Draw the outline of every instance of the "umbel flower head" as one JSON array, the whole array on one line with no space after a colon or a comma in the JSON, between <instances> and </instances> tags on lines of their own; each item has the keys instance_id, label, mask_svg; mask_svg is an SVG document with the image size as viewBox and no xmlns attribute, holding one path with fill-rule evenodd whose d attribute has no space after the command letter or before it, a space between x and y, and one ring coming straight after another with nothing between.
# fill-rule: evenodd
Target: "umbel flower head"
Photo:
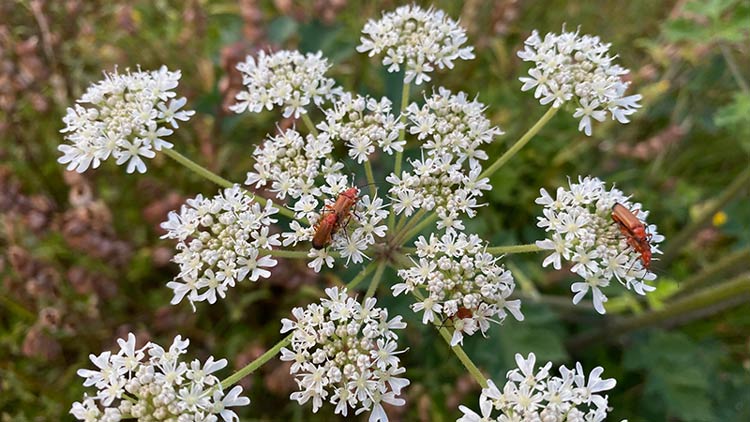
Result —
<instances>
[{"instance_id":1,"label":"umbel flower head","mask_svg":"<svg viewBox=\"0 0 750 422\"><path fill-rule=\"evenodd\" d=\"M438 228L465 229L460 218L463 214L473 218L479 205L476 199L482 196L482 191L491 189L488 178L480 176L482 172L481 162L489 157L482 149L483 145L493 142L494 137L503 133L498 127L493 126L484 115L485 105L475 100L468 100L466 93L453 94L448 90L439 86L438 92L427 98L421 107L414 103L410 104L405 112L408 119L407 130L421 142L422 158L411 160L412 171L389 175L386 180L393 185L389 192L396 214L412 215L416 209L435 210L439 217Z\"/></svg>"},{"instance_id":2,"label":"umbel flower head","mask_svg":"<svg viewBox=\"0 0 750 422\"><path fill-rule=\"evenodd\" d=\"M644 220L648 214L639 204L631 202L620 190L613 188L606 190L604 182L597 178L579 178L578 183L569 182L570 190L559 187L554 198L542 187L536 203L544 206L543 216L538 218L538 226L546 231L550 238L535 243L541 248L553 251L543 262L544 267L551 264L556 269L561 269L562 260L569 261L572 265L571 271L582 277L585 281L573 283L571 288L575 295L572 301L577 304L591 289L595 308L601 315L605 313L604 304L608 299L601 289L608 286L612 278L616 278L621 284L641 295L656 289L644 282L657 276L644 267L641 253L629 245L627 238L623 236L617 222L612 217L613 205L619 204L632 211L636 217L642 221L647 233L650 237L649 246L651 254L661 253L657 245L665 238L658 234L655 225L647 225Z\"/></svg>"},{"instance_id":3,"label":"umbel flower head","mask_svg":"<svg viewBox=\"0 0 750 422\"><path fill-rule=\"evenodd\" d=\"M290 223L290 231L282 233L284 246L312 241L315 230L315 225L325 213L326 206L331 206L341 194L353 187L353 181L343 174L344 164L332 158L333 144L331 136L326 132L305 137L292 128L268 138L261 146L256 147L253 153L256 162L253 171L248 172L246 183L256 188L267 187L281 200L291 196L289 208L294 212L297 219ZM328 249L336 251L349 262L360 263L366 256L363 252L379 238L384 237L386 232L384 221L388 213L381 198L362 195L357 191L354 209L349 210L358 217L350 219L346 230L338 230L331 240L330 248L317 249L311 248L309 256L314 259L308 265L319 272L323 264L332 268L335 259L329 254ZM336 131L343 128L333 128L333 122L326 130Z\"/></svg>"},{"instance_id":4,"label":"umbel flower head","mask_svg":"<svg viewBox=\"0 0 750 422\"><path fill-rule=\"evenodd\" d=\"M431 233L429 241L421 236L416 243L417 260L413 260L413 267L399 270L398 274L405 282L393 285L393 293L397 296L403 292L421 292L423 288L428 293L423 300L412 305L413 311L423 311L422 323L439 321L445 318L451 320L454 330L451 345L462 343L464 335L472 335L479 330L484 335L489 328L490 321L501 323L510 312L519 322L524 319L520 309L520 300L508 300L509 296L514 292L515 284L512 274L498 263L500 258L486 252L486 245L476 234L468 235L449 230L440 238Z\"/></svg>"},{"instance_id":5,"label":"umbel flower head","mask_svg":"<svg viewBox=\"0 0 750 422\"><path fill-rule=\"evenodd\" d=\"M534 96L539 99L541 104L552 103L552 107L559 107L569 101L574 100L575 111L573 116L580 119L578 129L590 137L592 120L604 121L608 114L620 123L629 123L628 116L636 112L641 95L624 96L630 82L623 81L622 76L630 71L613 63L615 57L608 54L611 44L601 42L599 37L564 31L560 34L548 33L542 39L535 29L531 36L526 39L524 49L518 52L518 56L525 61L533 62L536 66L529 70L529 77L520 77L523 91L534 89Z\"/></svg>"},{"instance_id":6,"label":"umbel flower head","mask_svg":"<svg viewBox=\"0 0 750 422\"><path fill-rule=\"evenodd\" d=\"M151 341L141 348L136 348L136 338L131 332L126 339L117 339L120 349L116 354L106 351L97 356L92 354L90 359L97 369L79 369L77 373L84 378L84 387L95 387L98 391L92 396L85 395L82 401L74 403L70 412L76 419L88 422L117 422L121 420L134 419L143 422L170 420L184 422L222 421L231 422L239 420L237 414L229 407L246 406L251 402L248 398L241 396L242 387L236 386L226 393L214 373L227 366L226 359L216 360L210 356L204 363L196 359L189 363L181 361L181 355L186 354L189 340L177 336L167 350Z\"/></svg>"},{"instance_id":7,"label":"umbel flower head","mask_svg":"<svg viewBox=\"0 0 750 422\"><path fill-rule=\"evenodd\" d=\"M68 142L57 146L63 155L57 161L67 165L67 169L81 173L90 168L96 168L111 156L119 166L127 163L127 173L146 173L144 158L152 158L163 148L172 148L173 144L163 139L173 133L173 129L178 128L178 121L186 121L195 111L179 110L187 103L185 98L177 99L174 91L181 76L180 71L172 72L163 66L157 71L146 71L105 73L105 79L89 87L74 107L68 108L63 121L67 126L61 130Z\"/></svg>"},{"instance_id":8,"label":"umbel flower head","mask_svg":"<svg viewBox=\"0 0 750 422\"><path fill-rule=\"evenodd\" d=\"M257 58L247 56L246 61L238 64L237 69L241 72L246 90L241 91L236 95L237 103L229 108L239 114L246 110L257 113L265 108L271 110L276 107L283 107L283 116L299 118L301 114L306 113L306 107L312 102L318 106L338 93L340 89L334 88L335 83L333 79L324 76L330 66L320 51L314 54L310 53L304 55L296 51L281 50L270 54L260 50Z\"/></svg>"},{"instance_id":9,"label":"umbel flower head","mask_svg":"<svg viewBox=\"0 0 750 422\"><path fill-rule=\"evenodd\" d=\"M385 53L382 63L387 66L389 72L397 72L405 65L405 83L410 83L413 79L417 85L431 80L428 74L437 68L453 68L453 62L458 59L468 60L474 58L473 47L462 45L467 42L466 30L440 10L431 9L425 10L415 5L407 5L390 12L384 12L380 20L369 20L362 30L361 44L356 49L360 52L368 52L369 57Z\"/></svg>"},{"instance_id":10,"label":"umbel flower head","mask_svg":"<svg viewBox=\"0 0 750 422\"><path fill-rule=\"evenodd\" d=\"M186 201L178 213L171 211L166 222L160 226L168 232L162 238L177 239L177 253L173 259L181 268L175 279L166 285L175 292L171 304L176 304L186 297L192 303L199 301L216 302L217 296L224 298L229 288L246 279L253 281L271 276L268 268L276 265L277 261L263 252L281 244L278 234L270 233L270 225L277 221L271 216L278 212L270 200L263 207L237 185L224 190L212 198L204 198L201 194Z\"/></svg>"},{"instance_id":11,"label":"umbel flower head","mask_svg":"<svg viewBox=\"0 0 750 422\"><path fill-rule=\"evenodd\" d=\"M564 366L559 367L560 376L552 376L549 371L553 363L549 362L542 367L535 368L536 356L531 352L526 360L519 354L514 355L518 367L507 373L507 381L501 391L492 380L488 380L488 388L484 388L480 396L480 415L464 405L458 407L464 415L456 422L509 422L513 421L598 422L606 420L608 410L607 396L600 394L612 389L616 384L615 379L601 379L603 367L595 367L587 377L580 363L576 363L575 369L569 369Z\"/></svg>"},{"instance_id":12,"label":"umbel flower head","mask_svg":"<svg viewBox=\"0 0 750 422\"><path fill-rule=\"evenodd\" d=\"M397 316L389 320L387 309L376 307L376 298L366 298L363 304L348 296L346 290L333 287L325 290L326 297L304 308L295 308L292 312L295 320L283 319L281 333L292 331L291 350L282 348L281 360L293 362L290 371L299 386L299 391L292 393L290 398L302 404L312 401L313 412L317 412L325 400L335 406L335 413L347 417L350 407L356 414L370 411L369 421L389 421L381 403L400 406L406 402L399 397L402 389L411 383L401 376L406 371L400 364L398 347L396 330L405 328L406 324Z\"/></svg>"},{"instance_id":13,"label":"umbel flower head","mask_svg":"<svg viewBox=\"0 0 750 422\"><path fill-rule=\"evenodd\" d=\"M399 139L399 131L404 130L404 124L398 120L392 113L392 102L384 97L379 100L349 93L345 93L334 101L332 107L325 110L325 120L317 126L321 131L327 134L330 139L344 142L349 151L349 156L360 164L367 160L370 154L374 152L376 146L391 156L396 151L402 151L406 141Z\"/></svg>"}]
</instances>

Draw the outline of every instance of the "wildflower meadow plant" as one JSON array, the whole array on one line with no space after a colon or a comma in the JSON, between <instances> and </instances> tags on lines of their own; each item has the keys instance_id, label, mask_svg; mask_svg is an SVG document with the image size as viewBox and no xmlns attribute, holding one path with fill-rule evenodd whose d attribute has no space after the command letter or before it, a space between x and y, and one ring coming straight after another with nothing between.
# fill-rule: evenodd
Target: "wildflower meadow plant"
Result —
<instances>
[{"instance_id":1,"label":"wildflower meadow plant","mask_svg":"<svg viewBox=\"0 0 750 422\"><path fill-rule=\"evenodd\" d=\"M84 387L96 387L96 394L90 396L86 395L82 401L74 403L70 412L76 419L88 422L98 421L113 422L130 419L142 421L176 420L183 421L218 421L229 422L238 420L236 413L229 408L248 405L251 401L246 397L241 396L242 387L236 386L226 392L214 373L227 366L227 360L210 357L204 362L194 360L188 363L180 359L186 353L190 341L177 336L167 349L150 342L140 348L136 348L136 337L131 332L126 339L117 339L120 350L116 353L106 351L98 355L90 355L90 359L97 369L81 369L76 373L84 379Z\"/></svg>"},{"instance_id":2,"label":"wildflower meadow plant","mask_svg":"<svg viewBox=\"0 0 750 422\"><path fill-rule=\"evenodd\" d=\"M554 376L549 372L553 362L548 362L543 366L535 368L536 358L533 352L526 358L519 354L514 355L518 367L507 372L507 381L501 390L489 379L488 386L482 390L479 401L480 407L480 414L463 405L458 408L464 413L456 422L555 421L567 422L582 421L604 421L609 411L607 396L599 394L612 389L616 384L615 379L602 379L603 367L595 367L588 376L579 362L573 370L561 365L559 369L560 376Z\"/></svg>"},{"instance_id":3,"label":"wildflower meadow plant","mask_svg":"<svg viewBox=\"0 0 750 422\"><path fill-rule=\"evenodd\" d=\"M266 137L249 153L245 186L224 179L178 153L164 139L193 113L181 110L187 100L174 98L180 73L167 71L114 73L91 87L64 119L67 144L61 145L61 162L78 171L95 168L111 155L130 172L147 170L143 161L160 151L223 189L214 195L195 195L164 221L165 238L175 241L179 273L167 285L173 292L172 303L212 304L232 293L243 280L262 282L271 275L280 258L305 260L315 272L346 265L360 270L344 287L327 288L321 301L295 308L280 322L282 333L291 332L264 355L221 382L210 374L226 365L226 360L188 365L177 360L188 344L178 337L168 352L153 344L135 350L133 337L120 342L122 351L91 357L98 370L80 370L85 386L95 386L99 392L74 405L71 411L78 419L132 417L161 420L165 414L187 420L235 419L228 407L248 404L235 387L225 396L222 392L280 352L299 388L289 398L303 405L310 401L315 413L327 402L338 415L369 413L369 421L388 421L383 405L404 406L403 391L410 383L400 359L408 350L396 333L406 327L402 317L377 306L376 295L410 296L411 308L425 324L434 325L464 366L484 389L480 401L482 417L462 406L465 421L488 420L492 408L504 413L498 420L601 420L607 409L606 398L596 393L614 388L615 380L600 380L601 367L586 377L579 365L551 378L548 365L535 371L535 357L517 358L519 369L511 371L502 392L488 381L460 346L468 335L492 336L491 323L501 325L508 315L521 322L525 320L513 273L502 263L504 254L551 251L541 264L561 271L565 260L583 281L572 284L575 305L591 290L596 310L604 314L605 290L613 277L641 296L655 288L648 283L656 277L641 260L633 241L612 216L612 206L620 203L642 221L648 214L621 192L590 176L557 191L554 198L543 189L537 203L545 207L537 224L549 237L530 245L493 246L479 233L469 233L466 222L478 215L492 186L490 177L527 144L564 103L573 101L582 131L591 136L591 120L601 121L607 113L622 124L637 110L639 95L624 96L628 84L620 79L628 70L612 63L609 47L596 37L568 32L541 37L535 30L518 56L537 65L521 81L549 110L501 156L493 159L484 149L505 133L484 114L491 105L481 103L472 93L454 92L440 85L428 86L412 98L410 88L432 82L438 70L450 69L474 57L464 29L442 11L411 5L388 12L366 24L357 51L379 56L389 72L405 71L401 101L348 92L326 73L331 66L321 53L305 54L294 51L262 51L237 65L245 85L232 109L239 114L268 111L297 122ZM648 229L649 252L656 253L662 238L651 224ZM387 266L399 277L381 289ZM355 291L364 282L370 282L364 294Z\"/></svg>"}]
</instances>

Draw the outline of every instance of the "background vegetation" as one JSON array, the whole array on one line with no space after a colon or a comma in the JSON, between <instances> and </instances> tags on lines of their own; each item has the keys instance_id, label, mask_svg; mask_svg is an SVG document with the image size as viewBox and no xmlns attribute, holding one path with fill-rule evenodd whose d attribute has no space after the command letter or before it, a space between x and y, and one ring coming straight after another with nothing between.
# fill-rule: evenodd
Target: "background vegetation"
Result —
<instances>
[{"instance_id":1,"label":"background vegetation","mask_svg":"<svg viewBox=\"0 0 750 422\"><path fill-rule=\"evenodd\" d=\"M172 244L159 239L158 223L185 198L200 193L211 195L218 189L158 155L145 175L133 177L110 163L83 175L67 174L56 161L63 112L102 71L129 67L182 69L179 91L199 113L171 138L178 150L231 180L243 181L252 148L276 127L275 113L236 116L225 109L242 82L233 65L260 48L298 48L303 51L322 51L335 64L331 73L345 89L399 98L400 76L387 74L379 64L354 51L362 24L401 3L335 0L258 2L249 0L170 0L113 2L98 0L7 0L0 3L0 421L67 420L70 404L84 393L76 369L90 366L87 355L105 350L128 331L164 343L178 333L191 338L191 354L227 357L238 368L279 340L280 319L293 307L315 300L332 277L350 278L348 274L314 274L298 261L278 266L271 280L242 287L214 306L202 303L194 314L187 303L169 306ZM624 293L610 301L605 318L585 306L571 306L568 274L541 269L542 254L507 256L506 261L521 285L526 322L493 327L489 339L469 338L466 351L487 374L501 383L515 353L536 352L538 359L605 367L605 375L619 380L610 397L614 421L750 421L750 208L748 204L750 137L750 5L742 0L588 2L437 1L436 5L466 25L478 57L434 76L433 82L480 97L493 121L507 132L488 152L494 157L545 112L530 93L521 93L518 79L526 69L515 53L533 28L543 33L576 27L612 43L622 65L631 69L632 90L644 95L643 108L628 125L597 124L591 139L576 130L577 120L560 112L522 152L493 177L489 203L468 228L498 245L529 243L542 237L534 222L541 209L534 202L540 187L554 188L579 175L595 175L630 193L650 211L649 219L666 237L666 255L656 264L657 290L644 300ZM410 347L404 363L412 383L406 393L408 404L392 412L394 419L431 421L456 420L460 402L476 408L479 389L434 330L420 324L404 296L383 300L410 323L401 345ZM275 359L243 382L253 403L243 410L242 420L331 420L330 408L316 415L287 398L294 385L285 366Z\"/></svg>"}]
</instances>

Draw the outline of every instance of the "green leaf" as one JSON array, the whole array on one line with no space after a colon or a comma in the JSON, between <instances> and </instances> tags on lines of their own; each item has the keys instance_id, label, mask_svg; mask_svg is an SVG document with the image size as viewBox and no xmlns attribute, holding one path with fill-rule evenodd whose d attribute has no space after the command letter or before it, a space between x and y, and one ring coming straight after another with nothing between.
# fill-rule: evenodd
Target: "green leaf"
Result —
<instances>
[{"instance_id":1,"label":"green leaf","mask_svg":"<svg viewBox=\"0 0 750 422\"><path fill-rule=\"evenodd\" d=\"M658 398L658 401L644 401L645 406L656 406L654 410L663 414L665 418L676 417L685 421L710 421L717 420L714 407L710 398L719 364L719 360L723 357L723 350L713 344L700 344L681 333L654 332L644 340L627 349L624 356L624 365L625 369L645 371L645 381L644 396Z\"/></svg>"}]
</instances>

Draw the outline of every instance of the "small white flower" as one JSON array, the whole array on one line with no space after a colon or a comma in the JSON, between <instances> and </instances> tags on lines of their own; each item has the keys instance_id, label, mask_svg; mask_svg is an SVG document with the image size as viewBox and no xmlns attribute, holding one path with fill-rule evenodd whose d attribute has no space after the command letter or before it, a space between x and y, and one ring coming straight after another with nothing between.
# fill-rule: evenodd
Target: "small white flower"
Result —
<instances>
[{"instance_id":1,"label":"small white flower","mask_svg":"<svg viewBox=\"0 0 750 422\"><path fill-rule=\"evenodd\" d=\"M479 399L481 416L466 406L458 406L463 415L456 422L483 422L496 421L500 422L531 421L604 421L609 411L607 396L597 394L613 389L617 382L613 379L601 380L602 367L597 367L592 370L587 380L581 364L577 363L574 371L563 366L559 367L560 376L552 376L549 371L553 363L549 362L542 367L535 369L536 356L531 352L527 359L517 353L515 357L518 367L508 372L507 381L501 391L492 380L488 380L488 387L483 389Z\"/></svg>"},{"instance_id":2,"label":"small white flower","mask_svg":"<svg viewBox=\"0 0 750 422\"><path fill-rule=\"evenodd\" d=\"M317 412L325 400L335 406L335 413L347 416L349 408L355 409L356 415L370 410L370 420L388 421L381 402L397 406L404 405L404 400L396 397L410 380L397 376L405 372L398 357L404 351L397 351L396 334L393 330L406 327L399 316L388 321L387 310L375 307L376 299L370 298L363 305L347 295L347 290L333 287L325 290L327 296L318 304L314 303L305 308L295 308L292 312L296 321L283 319L281 332L293 331L291 350L282 348L281 360L294 362L290 373L295 376L300 390L291 394L290 398L302 404L312 400L313 412Z\"/></svg>"},{"instance_id":3,"label":"small white flower","mask_svg":"<svg viewBox=\"0 0 750 422\"><path fill-rule=\"evenodd\" d=\"M127 173L146 173L145 158L154 158L155 152L165 148L171 148L172 144L161 138L174 132L166 126L177 128L176 120L187 121L195 111L179 110L188 101L184 98L174 99L176 94L172 91L176 87L181 76L180 71L172 72L163 67L157 71L146 71L105 73L105 79L89 87L74 107L68 109L63 121L67 125L61 131L69 143L59 145L58 150L63 154L57 161L67 165L67 169L81 173L90 168L96 168L112 155L118 165L127 164Z\"/></svg>"},{"instance_id":4,"label":"small white flower","mask_svg":"<svg viewBox=\"0 0 750 422\"><path fill-rule=\"evenodd\" d=\"M608 287L613 277L626 287L643 296L654 287L644 283L657 277L644 267L641 253L628 244L627 237L622 234L619 225L612 219L612 208L617 202L630 210L640 210L634 213L640 220L648 214L638 204L634 204L618 189L605 190L604 182L596 178L579 178L577 183L569 182L569 189L558 188L554 199L543 189L539 190L541 195L535 202L544 206L543 216L538 218L537 225L548 233L549 238L536 242L538 247L553 252L541 263L545 267L551 264L557 270L561 269L563 260L572 262L571 270L585 280L573 283L570 289L575 293L573 301L576 305L591 291L595 309L600 313L605 314L604 303L608 300L602 289ZM644 223L651 254L661 253L657 244L663 240L663 236L657 234L655 226Z\"/></svg>"},{"instance_id":5,"label":"small white flower","mask_svg":"<svg viewBox=\"0 0 750 422\"><path fill-rule=\"evenodd\" d=\"M326 116L324 121L318 125L319 129L328 135L331 140L341 140L349 149L349 155L359 163L363 163L374 150L376 145L389 155L395 151L403 151L404 140L399 141L399 131L404 130L404 124L395 118L391 112L392 106L391 102L386 97L379 100L358 95L356 97L349 93L345 93L334 101L331 108L324 110Z\"/></svg>"},{"instance_id":6,"label":"small white flower","mask_svg":"<svg viewBox=\"0 0 750 422\"><path fill-rule=\"evenodd\" d=\"M171 303L176 304L186 297L190 302L207 301L214 304L218 298L224 298L229 288L246 279L254 282L261 278L268 278L271 274L268 269L276 265L277 261L266 254L261 256L261 251L267 251L281 244L278 234L269 235L269 225L277 221L271 216L278 211L269 200L264 208L237 185L222 191L211 199L199 195L185 202L178 213L172 211L162 226L168 232L161 237L177 240L176 254L173 259L181 268L178 276L166 285L175 292Z\"/></svg>"},{"instance_id":7,"label":"small white flower","mask_svg":"<svg viewBox=\"0 0 750 422\"><path fill-rule=\"evenodd\" d=\"M283 116L287 118L293 116L296 120L302 114L307 112L306 107L312 102L318 106L340 93L340 89L334 87L335 83L333 79L324 76L330 66L320 52L303 55L296 51L282 50L269 54L261 50L256 58L247 55L246 61L238 64L237 68L243 76L243 83L247 89L239 92L236 97L238 102L230 108L237 113L248 111L258 113L264 109L271 110L276 107L283 107Z\"/></svg>"},{"instance_id":8,"label":"small white flower","mask_svg":"<svg viewBox=\"0 0 750 422\"><path fill-rule=\"evenodd\" d=\"M438 92L425 99L425 104L421 107L414 103L410 104L405 112L408 120L407 130L422 143L422 158L411 160L412 172L402 171L401 175L391 174L385 179L392 185L389 194L397 214L404 213L409 217L416 209L435 210L440 217L439 228L462 230L463 226L460 216L466 215L471 218L475 215L479 197L483 196L483 191L491 189L487 178L479 179L482 169L481 162L489 158L481 147L494 141L494 137L503 133L498 127L493 126L484 115L485 105L475 100L470 101L465 93L452 94L449 90L439 87Z\"/></svg>"},{"instance_id":9,"label":"small white flower","mask_svg":"<svg viewBox=\"0 0 750 422\"><path fill-rule=\"evenodd\" d=\"M451 319L454 330L451 345L462 343L464 335L472 335L478 330L484 335L489 327L488 321L501 323L509 311L517 320L523 320L519 300L507 300L516 287L511 273L497 263L499 259L484 251L486 244L476 235L468 235L450 230L441 237L432 234L428 240L421 236L416 243L418 260L413 260L413 266L397 271L404 282L393 286L394 295L417 289L425 289L427 293L425 299L412 305L412 309L416 312L423 311L423 324L443 319Z\"/></svg>"},{"instance_id":10,"label":"small white flower","mask_svg":"<svg viewBox=\"0 0 750 422\"><path fill-rule=\"evenodd\" d=\"M389 72L397 72L405 65L405 83L409 83L413 80L418 85L431 79L428 74L436 68L453 68L454 61L459 59L466 60L474 58L472 46L461 46L467 41L466 31L442 11L431 8L427 10L415 5L407 5L390 12L384 12L380 20L369 20L362 30L361 44L357 47L357 51L373 56L385 53L382 63L387 66Z\"/></svg>"},{"instance_id":11,"label":"small white flower","mask_svg":"<svg viewBox=\"0 0 750 422\"><path fill-rule=\"evenodd\" d=\"M628 116L636 112L640 105L641 95L623 96L630 83L621 78L630 71L613 63L615 57L608 54L611 44L602 43L599 37L564 31L560 34L548 33L541 39L536 29L525 42L524 50L518 52L518 56L525 61L533 62L536 66L529 70L529 77L518 78L523 82L522 91L534 90L534 97L539 98L542 105L551 103L554 108L574 99L577 103L573 117L580 118L578 129L588 136L592 133L592 120L604 121L608 113L613 119L621 123L629 122Z\"/></svg>"},{"instance_id":12,"label":"small white flower","mask_svg":"<svg viewBox=\"0 0 750 422\"><path fill-rule=\"evenodd\" d=\"M85 378L84 387L95 386L98 392L92 398L85 394L82 402L73 403L70 412L77 420L89 422L99 421L140 420L216 421L219 416L226 422L238 421L237 415L228 408L249 405L249 399L241 396L242 388L237 385L225 395L223 390L219 388L220 380L213 373L225 367L228 362L224 359L216 360L210 356L204 364L197 360L188 365L178 359L186 352L189 341L177 336L167 352L159 345L150 342L139 349L135 349L136 339L131 332L126 339L118 339L119 353L105 352L98 356L91 355L91 360L100 370L80 369L77 374ZM122 398L125 393L128 399Z\"/></svg>"}]
</instances>

